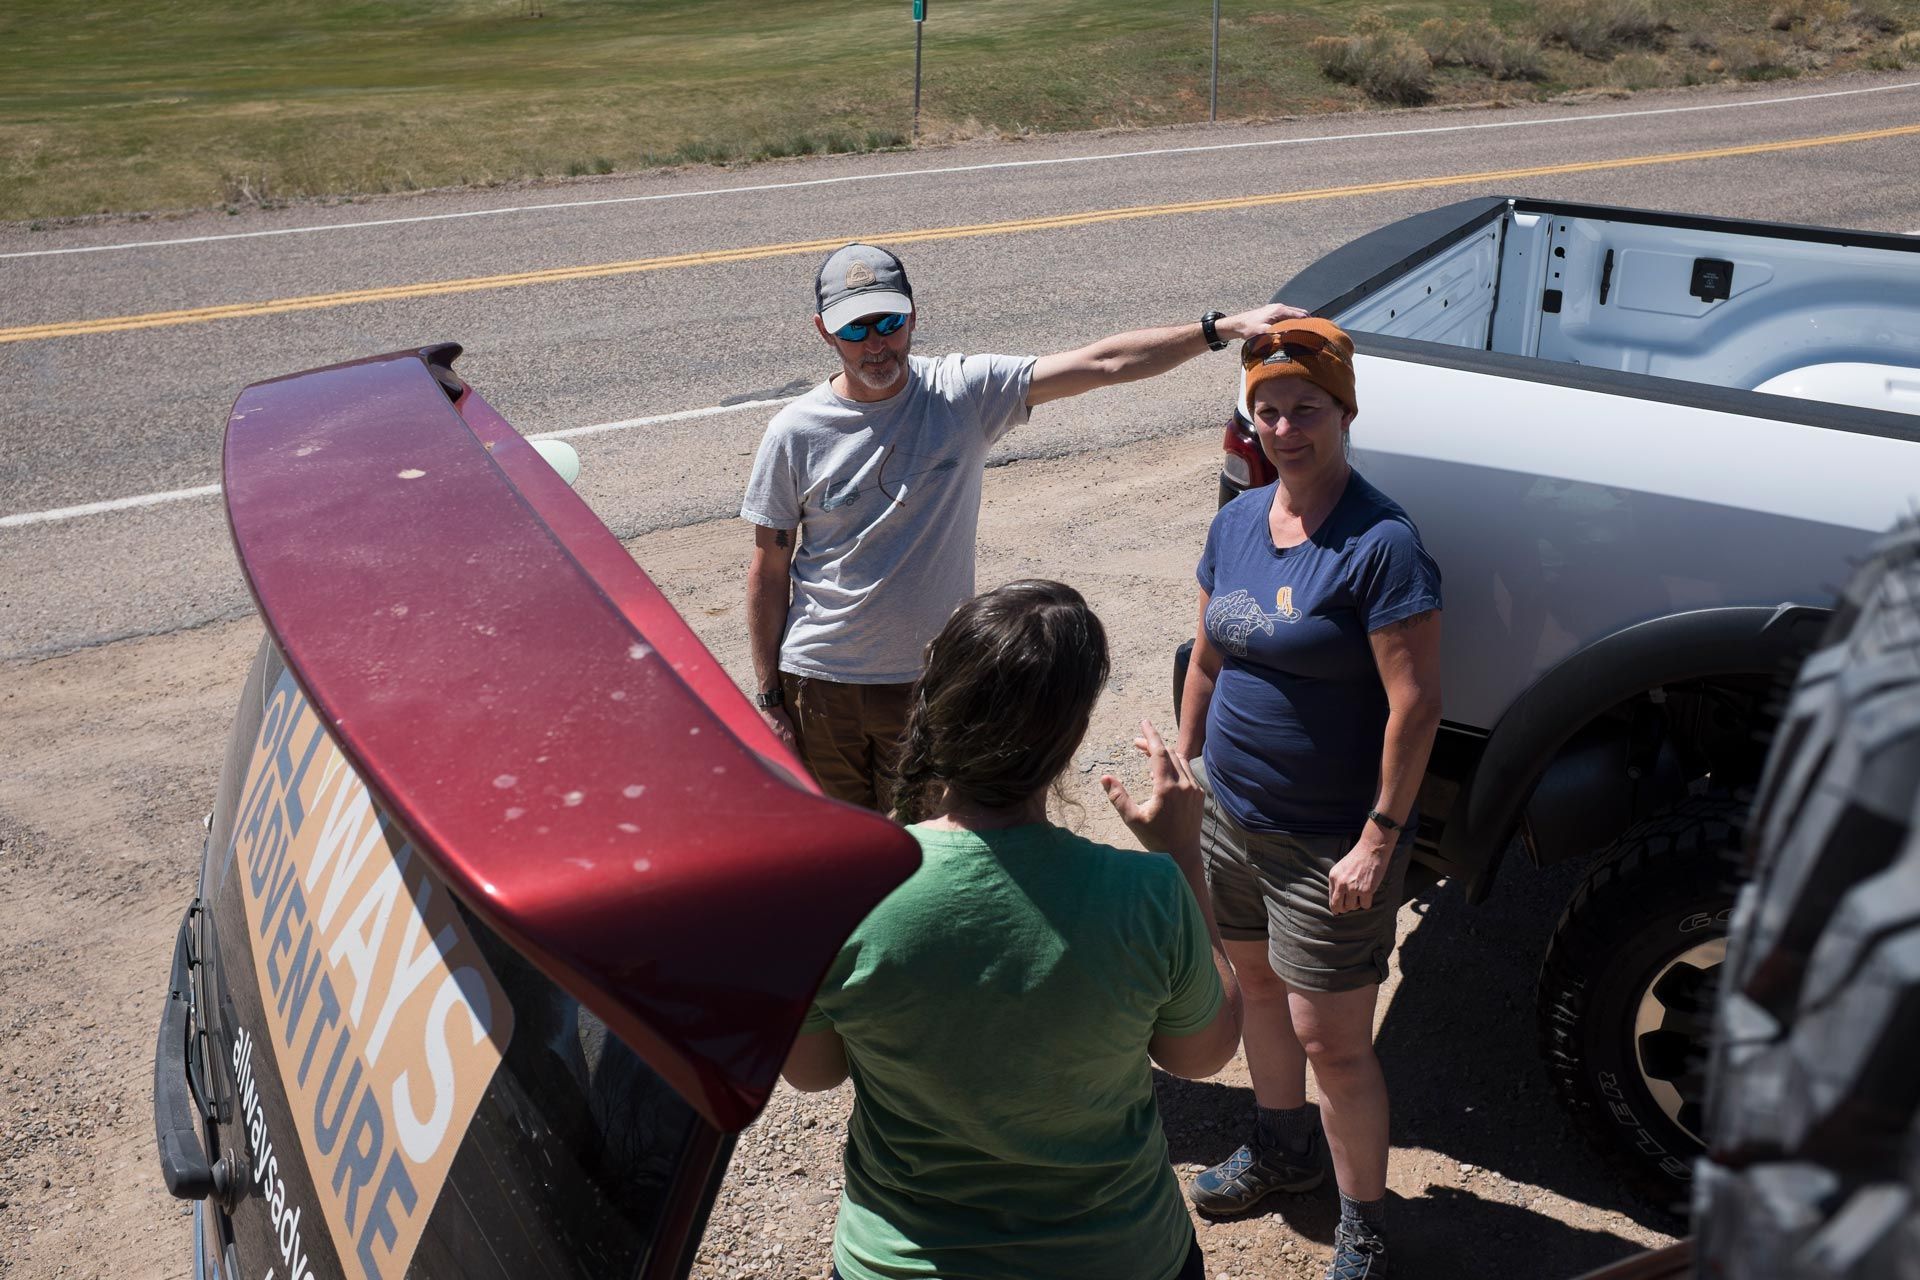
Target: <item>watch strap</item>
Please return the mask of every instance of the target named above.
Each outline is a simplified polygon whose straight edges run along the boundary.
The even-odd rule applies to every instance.
[[[763,709],[771,709],[784,705],[784,690],[782,686],[777,685],[770,689],[758,692],[754,699],[756,707]]]
[[[1391,832],[1400,830],[1402,824],[1376,809],[1369,809],[1366,815],[1367,819],[1374,822],[1385,830]]]
[[[1225,348],[1228,344],[1227,340],[1220,338],[1215,322],[1225,317],[1225,313],[1215,310],[1210,310],[1201,317],[1200,321],[1203,337],[1210,350],[1217,351]]]

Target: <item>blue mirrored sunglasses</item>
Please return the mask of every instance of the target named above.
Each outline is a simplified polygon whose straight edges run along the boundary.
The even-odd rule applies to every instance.
[[[846,342],[864,342],[870,328],[882,336],[890,336],[900,330],[907,323],[908,315],[904,313],[888,313],[870,322],[864,320],[851,322],[834,331],[834,336]]]

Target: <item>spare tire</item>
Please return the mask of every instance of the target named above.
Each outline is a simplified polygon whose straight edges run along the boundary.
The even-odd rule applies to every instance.
[[[1698,1275],[1756,1280],[1914,1280],[1920,1273],[1920,827],[1920,525],[1909,519],[1887,537],[1850,584],[1822,645],[1804,664],[1775,737],[1750,827],[1756,876],[1738,895],[1720,999],[1708,1094],[1708,1149],[1693,1187]]]

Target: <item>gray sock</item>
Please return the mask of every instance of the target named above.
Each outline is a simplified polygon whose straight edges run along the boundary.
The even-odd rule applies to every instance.
[[[1386,1197],[1371,1201],[1360,1201],[1353,1199],[1342,1192],[1340,1196],[1341,1221],[1363,1225],[1373,1234],[1379,1234],[1383,1226]]]
[[[1296,1108],[1281,1109],[1256,1106],[1256,1143],[1261,1148],[1296,1154],[1304,1154],[1311,1148],[1313,1120],[1308,1106],[1304,1105]]]

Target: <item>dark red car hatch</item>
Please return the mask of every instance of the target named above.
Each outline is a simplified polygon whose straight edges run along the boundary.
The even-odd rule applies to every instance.
[[[913,840],[881,817],[822,798],[686,624],[590,510],[507,423],[451,373],[452,344],[321,369],[247,387],[235,404],[224,447],[225,493],[234,544],[262,615],[289,667],[361,777],[463,901],[613,1029],[715,1126],[736,1132],[760,1111],[819,978],[851,928],[918,864]]]

